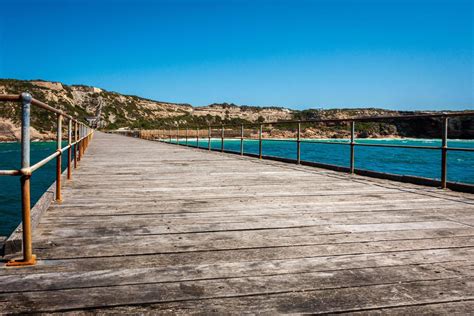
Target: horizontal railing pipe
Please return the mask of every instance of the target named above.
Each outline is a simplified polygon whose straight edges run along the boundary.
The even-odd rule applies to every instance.
[[[430,113],[408,115],[386,116],[357,117],[353,118],[301,120],[268,122],[260,122],[233,124],[209,125],[205,126],[210,132],[212,128],[221,129],[221,148],[211,148],[210,144],[211,140],[209,131],[208,150],[232,153],[264,159],[270,159],[319,167],[369,176],[384,177],[391,179],[415,183],[428,183],[432,185],[437,182],[441,188],[449,188],[467,191],[474,191],[474,185],[449,182],[447,180],[447,152],[454,151],[474,152],[474,148],[449,147],[447,135],[448,129],[448,119],[454,117],[474,117],[474,111],[464,111],[466,112]],[[359,169],[355,164],[355,147],[371,147],[394,148],[417,150],[438,150],[442,153],[440,180],[433,179],[427,181],[423,178],[412,176],[403,176]],[[421,119],[430,119],[441,120],[442,129],[441,133],[442,137],[440,146],[430,146],[387,144],[369,144],[356,139],[356,122],[374,122]],[[339,145],[350,146],[350,154],[348,167],[301,160],[301,143],[310,144]],[[314,139],[304,139],[301,130],[303,124],[328,124],[349,123],[350,127],[349,139],[342,141],[329,141]],[[296,142],[296,159],[291,159],[264,155],[263,148],[263,142],[280,142]],[[296,132],[293,125],[297,123],[296,137],[291,139],[263,138],[263,126],[277,125],[289,125],[284,127]],[[258,154],[244,153],[244,131],[246,126],[258,131],[251,139],[258,142]],[[240,139],[240,150],[231,151],[225,149],[224,139],[234,139]],[[199,126],[186,126],[197,131],[197,143],[188,146],[199,148]],[[240,130],[240,135],[234,134],[233,129]],[[225,134],[230,135],[226,138],[223,131],[227,129],[231,130]]]
[[[54,153],[43,159],[32,166],[30,168],[31,172],[33,172],[37,170],[60,155],[60,153],[59,151],[55,151]]]
[[[57,162],[56,167],[56,200],[61,202],[61,177],[62,173],[61,162],[61,154],[68,150],[68,179],[72,178],[71,167],[72,148],[82,147],[86,148],[92,137],[94,131],[68,114],[45,103],[35,99],[28,93],[23,93],[18,95],[0,95],[0,102],[21,102],[21,170],[0,170],[0,176],[20,176],[21,188],[22,222],[22,243],[23,259],[19,260],[12,260],[7,262],[7,266],[19,266],[34,265],[36,262],[36,257],[32,252],[31,203],[30,194],[30,182],[33,172],[37,170],[52,160],[56,158]],[[31,140],[30,133],[30,119],[31,106],[35,106],[56,114],[57,123],[56,136],[56,151],[50,155],[31,166],[30,163],[30,144]],[[62,121],[68,119],[68,144],[64,148],[62,145]],[[74,142],[72,142],[72,127],[74,124]],[[75,153],[75,167],[79,158]]]

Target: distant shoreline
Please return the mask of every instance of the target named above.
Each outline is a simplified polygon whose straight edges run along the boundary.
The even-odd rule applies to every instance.
[[[355,138],[355,140],[362,140],[385,141],[401,140],[412,141],[441,141],[441,138],[424,138],[386,137],[382,137],[380,138]],[[310,141],[330,141],[335,142],[340,141],[341,143],[346,142],[350,140],[349,138],[302,138],[299,140]],[[296,138],[262,138],[263,141],[267,140],[290,141],[296,141]],[[474,142],[474,139],[448,139],[448,141],[469,142]],[[49,140],[33,140],[30,142],[55,143],[55,141],[48,139]],[[20,141],[4,141],[0,140],[0,144],[20,143]],[[240,138],[225,138],[226,141],[240,141]],[[260,139],[251,137],[253,138],[244,138],[245,141],[257,141]],[[188,141],[197,141],[197,137],[188,137]],[[221,141],[221,138],[212,137],[210,141]],[[208,137],[201,137],[198,139],[203,141],[208,140]],[[180,142],[182,142],[186,139],[184,137],[180,137]],[[176,137],[172,137],[172,139],[176,140]],[[163,139],[169,139],[168,137]]]

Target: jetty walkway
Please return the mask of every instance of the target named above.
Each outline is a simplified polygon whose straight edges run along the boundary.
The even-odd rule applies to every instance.
[[[335,172],[326,170],[196,149],[97,132],[72,180],[63,185],[63,204],[54,204],[45,212],[33,234],[33,252],[37,257],[37,265],[18,268],[0,266],[0,313],[97,311],[115,313],[200,313],[211,314],[253,312],[258,313],[327,313],[380,311],[394,314],[445,313],[467,314],[474,310],[474,195]]]

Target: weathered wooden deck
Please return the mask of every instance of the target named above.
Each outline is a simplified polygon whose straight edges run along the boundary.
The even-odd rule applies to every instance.
[[[376,310],[388,313],[468,313],[474,310],[473,264],[474,260],[474,196],[431,188],[348,175],[331,171],[204,151],[120,136],[97,133],[73,180],[64,187],[64,204],[53,206],[46,212],[34,234],[34,252],[40,261],[32,268],[0,268],[0,311],[4,313],[75,311],[80,310],[108,312],[193,313],[240,313],[244,312],[291,313],[370,312]]]

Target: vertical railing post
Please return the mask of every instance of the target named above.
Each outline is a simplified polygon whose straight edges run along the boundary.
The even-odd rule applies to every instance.
[[[81,123],[80,128],[80,153],[81,159],[83,158],[85,150],[84,133],[84,127],[83,123]]]
[[[263,126],[264,125],[260,124],[259,131],[259,159],[262,159],[262,134]]]
[[[58,113],[57,118],[57,149],[58,155],[56,158],[56,200],[57,202],[61,202],[62,198],[61,193],[61,174],[62,150],[61,152],[62,146],[62,115]]]
[[[241,127],[240,144],[240,155],[243,156],[244,152],[244,126],[242,123]]]
[[[85,126],[85,137],[86,137],[85,139],[86,143],[85,150],[87,150],[89,145],[89,127],[87,126]]]
[[[73,119],[69,118],[68,125],[68,162],[67,169],[68,167],[67,174],[67,178],[69,181],[72,177],[71,160],[72,162],[72,120]]]
[[[173,142],[172,141],[172,131],[170,127],[169,129],[169,143]]]
[[[177,141],[177,145],[179,145],[179,125],[177,126],[176,135]]]
[[[224,126],[222,126],[221,129],[221,152],[224,152]]]
[[[77,135],[78,131],[78,125],[76,120],[74,123],[74,144],[75,142],[74,149],[74,167],[76,170],[77,166],[77,155],[78,149],[77,151],[78,146],[78,142],[77,144],[78,139]]]
[[[80,161],[82,157],[81,152],[81,131],[82,127],[80,123],[78,123],[78,128],[77,132],[78,136],[77,151],[77,160]]]
[[[80,145],[79,149],[80,153],[80,159],[82,159],[83,155],[83,150],[84,152],[83,148],[84,146],[82,136],[83,138],[83,127],[82,123],[80,123],[79,128],[79,136],[80,142],[79,140]]]
[[[22,232],[23,260],[11,260],[5,265],[10,266],[35,265],[36,261],[36,257],[32,253],[32,241],[31,218],[30,210],[31,206],[30,193],[30,179],[31,175],[30,164],[30,111],[32,98],[29,93],[22,93],[21,96],[22,107],[21,132],[21,168],[22,174],[20,178],[21,188],[22,218]]]
[[[195,147],[199,148],[199,135],[200,129],[198,128],[196,129],[197,133],[197,146]]]
[[[188,127],[186,126],[185,141],[185,145],[188,146]]]
[[[211,126],[209,126],[208,129],[208,151],[212,150],[211,149]]]
[[[299,121],[297,129],[297,164],[300,164],[301,160],[301,145],[300,141],[301,129],[301,124]]]
[[[351,121],[350,126],[351,131],[350,148],[350,173],[353,174],[354,174],[355,164],[355,121]]]
[[[442,137],[441,158],[441,188],[445,189],[446,187],[447,189],[447,151],[448,143],[447,145],[448,137],[448,117],[443,117],[442,120]]]

